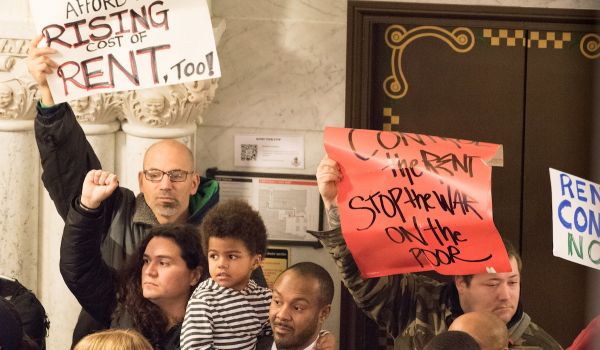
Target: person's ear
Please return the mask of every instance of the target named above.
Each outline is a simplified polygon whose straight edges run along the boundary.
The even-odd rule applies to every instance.
[[[192,270],[192,276],[190,282],[190,286],[196,286],[200,281],[203,271],[202,267],[199,266]]]
[[[143,171],[139,171],[138,174],[138,183],[140,191],[141,192],[143,192],[143,185],[144,175]]]
[[[196,194],[196,193],[201,181],[200,178],[199,173],[198,175],[195,171],[192,175],[192,180],[191,178],[192,184],[192,185],[190,189],[190,195],[192,195]]]
[[[329,315],[331,311],[331,304],[326,304],[328,305],[323,306],[319,312],[319,320],[321,323],[321,324],[326,320]]]
[[[260,254],[256,254],[254,257],[254,259],[252,265],[252,270],[254,270],[259,267],[261,266],[262,260],[262,255]]]
[[[466,281],[465,281],[463,276],[455,276],[454,279],[457,290],[458,290],[459,294],[463,294],[465,290],[466,286]]]

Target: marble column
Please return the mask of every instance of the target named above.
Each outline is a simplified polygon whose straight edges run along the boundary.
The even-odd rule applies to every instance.
[[[0,58],[0,151],[0,209],[0,275],[18,279],[22,284],[35,291],[39,288],[37,279],[38,271],[38,189],[39,169],[36,144],[33,135],[33,120],[35,116],[35,90],[30,89],[31,82],[16,78],[14,69],[16,64],[22,57],[3,54]]]
[[[31,80],[28,76],[24,59],[27,54],[29,38],[32,27],[27,21],[7,20],[1,22],[8,27],[0,27],[0,165],[0,228],[0,274],[16,279],[35,292],[38,288],[38,234],[38,194],[39,164],[37,156],[37,149],[33,135],[33,120],[35,116],[36,91]],[[12,15],[25,10],[19,6],[3,9],[3,12]]]
[[[116,168],[116,133],[120,128],[120,124],[119,120],[123,115],[123,111],[121,107],[122,97],[120,94],[104,94],[80,98],[69,102],[75,114],[85,133],[87,138],[99,159],[103,169],[114,172]]]

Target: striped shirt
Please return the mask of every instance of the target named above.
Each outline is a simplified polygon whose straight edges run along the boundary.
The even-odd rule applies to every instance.
[[[259,335],[271,335],[271,330],[268,318],[269,307],[271,300],[271,290],[259,286],[251,279],[247,287],[241,291],[219,286],[216,282],[209,278],[197,286],[188,303],[183,323],[180,341],[182,350],[213,349],[254,349]]]

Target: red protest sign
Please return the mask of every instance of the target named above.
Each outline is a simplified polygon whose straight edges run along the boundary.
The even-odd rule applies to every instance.
[[[484,163],[495,155],[500,146],[495,144],[397,132],[336,128],[325,128],[325,147],[329,157],[337,161],[344,177],[338,185],[338,202],[344,238],[363,276],[371,277],[430,270],[443,274],[472,274],[486,272],[510,272],[511,267],[499,234],[493,222],[491,192],[491,167]]]

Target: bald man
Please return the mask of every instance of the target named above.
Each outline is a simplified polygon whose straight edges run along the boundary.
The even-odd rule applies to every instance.
[[[143,167],[138,174],[140,192],[137,196],[127,188],[119,187],[101,203],[77,201],[86,175],[91,169],[101,169],[101,164],[76,119],[71,107],[66,103],[55,104],[47,80],[47,75],[53,73],[56,63],[50,58],[56,51],[49,47],[41,48],[37,47],[42,38],[41,34],[31,42],[27,63],[30,74],[38,84],[41,99],[38,103],[35,124],[35,134],[43,169],[42,180],[63,220],[72,207],[95,212],[95,217],[102,217],[97,229],[101,231],[102,243],[102,255],[107,264],[117,270],[121,269],[128,258],[146,236],[149,229],[156,224],[175,223],[200,224],[206,212],[219,201],[219,187],[216,181],[202,178],[195,172],[192,152],[186,145],[174,140],[162,140],[151,146],[144,155]],[[88,316],[80,316],[73,338],[74,345],[84,336],[103,327]],[[267,286],[261,269],[257,269],[252,277],[260,285]]]
[[[491,312],[477,311],[466,313],[455,319],[449,327],[449,331],[462,331],[471,335],[477,342],[480,346],[482,350],[501,350],[508,349],[508,330],[505,323],[497,316]]]

